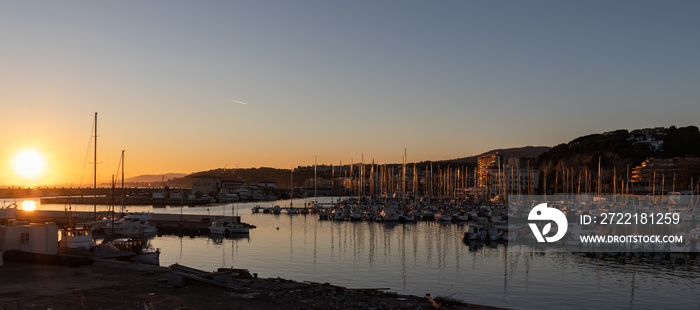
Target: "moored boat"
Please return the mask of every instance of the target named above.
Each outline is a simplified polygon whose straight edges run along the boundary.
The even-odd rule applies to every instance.
[[[386,207],[380,212],[379,217],[382,221],[399,221],[400,217],[399,213],[397,212],[396,208],[392,207]]]
[[[159,265],[160,248],[153,250],[144,245],[145,240],[133,238],[123,238],[110,241],[106,241],[95,247],[91,251],[90,256],[95,258],[108,259],[154,265]]]
[[[108,223],[107,224],[104,229],[105,233],[121,236],[132,237],[145,237],[155,235],[157,232],[157,228],[148,222],[152,217],[152,213],[130,213],[117,221]]]
[[[208,227],[208,229],[211,234],[222,235],[227,235],[232,233],[239,234],[248,234],[250,227],[247,225],[240,223],[230,223],[226,222],[214,221]]]
[[[96,246],[95,242],[93,240],[93,232],[92,228],[86,227],[72,227],[68,228],[60,229],[59,252],[62,253],[74,255],[87,255],[90,249]]]

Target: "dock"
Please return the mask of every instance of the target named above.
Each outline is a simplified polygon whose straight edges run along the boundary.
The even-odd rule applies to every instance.
[[[194,206],[210,204],[212,199],[208,197],[190,199],[182,197],[180,198],[155,198],[140,196],[128,196],[124,198],[124,205],[145,205]],[[122,197],[98,196],[66,196],[64,197],[49,197],[40,199],[41,204],[92,204],[105,205],[120,204]]]
[[[213,221],[222,221],[232,223],[241,223],[240,216],[212,216],[203,215],[152,213],[151,223],[157,227],[159,233],[208,233],[207,226]],[[53,222],[60,226],[64,226],[69,224],[69,218],[78,223],[91,221],[95,220],[95,214],[98,219],[110,217],[110,212],[97,212],[97,214],[92,212],[78,211],[68,212],[64,211],[42,210],[28,211],[16,210],[16,218],[32,222]],[[118,214],[114,215],[117,219],[122,216]]]
[[[289,213],[291,214],[303,212],[307,213],[311,213],[330,212],[333,208],[333,204],[327,203],[319,203],[311,206],[299,206],[301,207],[287,206],[282,207],[280,206],[268,207],[264,207],[257,205],[251,209],[252,213],[269,213],[273,214],[282,213]]]

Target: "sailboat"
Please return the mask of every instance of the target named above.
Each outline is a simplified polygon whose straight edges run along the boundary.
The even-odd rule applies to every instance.
[[[157,232],[157,228],[149,222],[153,215],[149,212],[140,212],[136,213],[130,213],[125,215],[120,219],[116,221],[113,220],[104,227],[106,233],[110,233],[113,236],[138,237],[146,237],[155,235]],[[124,209],[124,151],[122,151],[121,158],[122,182],[122,213]]]

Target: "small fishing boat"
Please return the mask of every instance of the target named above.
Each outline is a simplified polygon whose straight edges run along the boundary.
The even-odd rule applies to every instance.
[[[89,227],[72,227],[68,228],[60,229],[59,251],[60,253],[74,255],[86,255],[90,249],[96,246],[95,242],[93,240],[93,230]]]
[[[224,191],[217,193],[216,197],[218,200],[218,202],[236,202],[240,199],[238,194],[234,193],[229,193]]]
[[[95,258],[108,259],[154,265],[158,266],[159,264],[160,249],[153,250],[146,246],[144,246],[144,240],[133,238],[123,238],[110,241],[106,241],[95,247],[91,251],[90,256]]]
[[[231,223],[225,222],[215,221],[210,223],[208,227],[210,234],[223,235],[227,235],[232,233],[239,234],[248,234],[250,227],[244,224],[238,223]]]

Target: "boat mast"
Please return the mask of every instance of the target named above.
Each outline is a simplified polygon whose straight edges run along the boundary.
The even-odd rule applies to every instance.
[[[96,213],[97,191],[96,179],[97,161],[97,138],[98,134],[97,129],[97,112],[95,112],[94,121],[94,159],[93,178],[94,182],[93,186],[94,192],[94,207],[93,216],[96,220],[97,216]]]
[[[406,179],[406,158],[407,152],[405,147],[405,150],[403,158],[402,177],[402,193],[401,191],[402,197],[402,202],[404,209],[405,207],[406,201],[405,203],[406,189],[405,185]]]
[[[124,213],[124,201],[125,197],[124,188],[124,182],[125,170],[124,172],[125,159],[124,154],[125,150],[122,150],[121,159],[122,168],[121,166],[122,173],[121,184],[121,210],[122,216]]]

